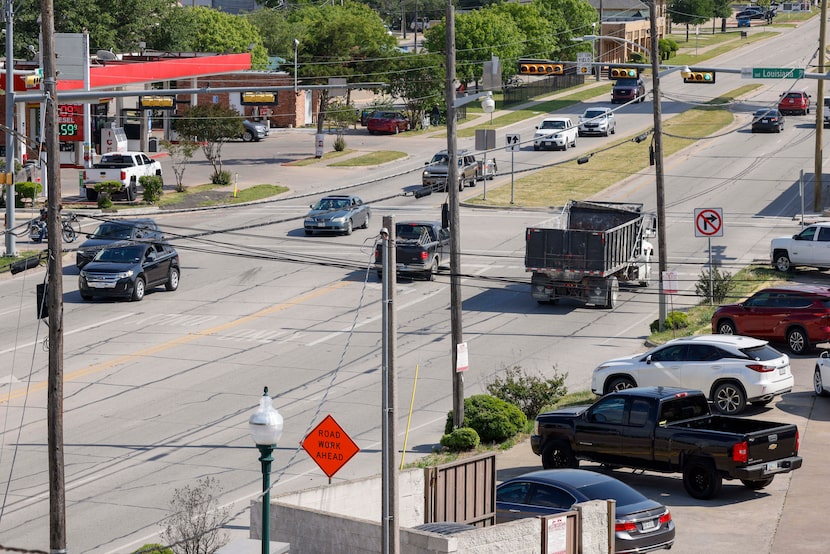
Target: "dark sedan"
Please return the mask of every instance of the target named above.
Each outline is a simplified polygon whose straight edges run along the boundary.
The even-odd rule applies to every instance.
[[[383,111],[377,111],[372,114],[367,121],[367,128],[370,134],[383,133],[391,133],[396,134],[410,129],[410,123],[408,117],[399,112]]]
[[[784,127],[784,115],[776,109],[766,108],[755,111],[753,115],[753,119],[751,127],[751,132],[773,132],[780,133]]]
[[[120,297],[138,301],[143,299],[147,290],[163,284],[168,291],[177,290],[180,279],[180,270],[179,257],[176,251],[171,245],[164,243],[146,243],[106,248],[98,252],[93,260],[80,271],[79,280],[79,289],[81,297],[85,300],[90,300],[96,296]]]
[[[305,216],[304,225],[304,231],[306,235],[311,235],[315,232],[336,232],[351,235],[353,228],[368,228],[371,215],[371,208],[358,197],[353,195],[331,195],[325,197],[311,206],[311,211]]]
[[[575,469],[551,469],[531,472],[504,482],[496,488],[496,512],[497,524],[522,518],[554,514],[571,510],[574,504],[594,500],[615,500],[615,549],[617,553],[644,552],[661,549],[669,549],[673,546],[675,535],[675,526],[668,508],[658,502],[649,499],[629,486],[610,476],[591,471]]]
[[[87,235],[87,240],[81,244],[76,254],[76,266],[80,269],[92,260],[99,251],[106,247],[115,246],[123,246],[144,240],[162,240],[162,233],[158,225],[154,220],[147,218],[131,220],[107,221],[100,224],[93,233]]]

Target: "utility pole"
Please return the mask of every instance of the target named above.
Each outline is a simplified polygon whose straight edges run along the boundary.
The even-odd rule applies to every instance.
[[[817,92],[817,98],[815,110],[816,114],[816,127],[814,164],[814,211],[821,212],[823,208],[822,194],[823,182],[823,153],[824,101],[825,88],[824,79],[818,79]],[[825,47],[826,43],[827,1],[822,1],[820,9],[820,28],[818,58],[818,73],[822,75],[825,71]]]
[[[447,6],[446,19],[446,84],[445,99],[447,107],[447,143],[448,161],[447,188],[449,199],[450,264],[451,342],[453,414],[453,428],[460,428],[464,419],[464,407],[463,374],[457,371],[458,345],[462,343],[462,319],[460,281],[461,270],[460,263],[460,229],[458,175],[457,132],[455,79],[456,65],[455,31],[454,22],[454,7],[450,1]]]
[[[16,256],[15,237],[10,231],[15,225],[15,188],[14,184],[15,154],[15,145],[17,140],[14,134],[15,122],[14,86],[13,21],[14,14],[13,5],[13,0],[6,0],[4,9],[5,29],[6,66],[5,77],[6,86],[5,101],[5,124],[7,128],[5,141],[6,149],[6,173],[12,176],[12,182],[7,184],[5,194],[6,205],[5,216],[5,252],[6,256]]]
[[[43,84],[46,99],[43,137],[46,155],[48,230],[47,286],[48,322],[49,331],[47,404],[49,485],[50,493],[50,553],[55,554],[65,554],[66,548],[64,449],[63,422],[63,315],[61,205],[61,188],[59,164],[59,145],[57,131],[57,114],[56,57],[54,37],[54,9],[52,0],[41,0]]]
[[[666,300],[664,284],[664,273],[667,269],[667,256],[665,206],[665,193],[663,159],[660,86],[659,79],[660,62],[659,57],[659,48],[657,27],[656,0],[649,0],[651,47],[650,52],[652,69],[653,91],[653,123],[654,131],[652,144],[655,168],[657,215],[659,288],[659,329],[663,331],[666,318]]]

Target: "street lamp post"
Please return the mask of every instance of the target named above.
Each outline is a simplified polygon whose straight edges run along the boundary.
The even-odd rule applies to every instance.
[[[273,460],[272,453],[282,435],[283,427],[283,419],[277,410],[273,408],[271,398],[268,394],[268,388],[265,386],[263,395],[260,400],[260,407],[249,419],[249,427],[250,433],[261,455],[259,459],[262,470],[262,515],[261,550],[262,554],[270,554],[270,482],[271,464]]]
[[[298,65],[297,61],[298,57],[298,49],[300,42],[296,37],[293,41],[294,65],[294,92],[296,96],[298,89]]]

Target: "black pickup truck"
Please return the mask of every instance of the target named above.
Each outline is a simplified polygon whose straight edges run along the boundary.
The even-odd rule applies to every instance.
[[[449,265],[450,250],[450,231],[437,221],[418,221],[398,222],[395,226],[395,245],[396,269],[397,275],[415,275],[420,276],[427,280],[433,280],[440,267],[445,267]],[[382,275],[383,253],[382,246],[378,245],[375,251],[375,270],[380,278]]]
[[[570,408],[539,414],[536,419],[531,445],[533,452],[541,456],[543,468],[576,467],[579,459],[594,461],[613,467],[628,467],[668,473],[682,472],[684,488],[693,498],[708,499],[717,495],[724,479],[739,479],[749,489],[760,490],[772,482],[775,474],[789,472],[802,466],[802,458],[798,456],[799,434],[795,425],[716,415],[710,413],[707,399],[702,392],[678,388],[658,387],[644,387],[623,390],[604,396],[593,405]]]

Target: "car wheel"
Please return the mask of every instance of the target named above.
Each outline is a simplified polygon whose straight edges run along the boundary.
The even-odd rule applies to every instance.
[[[610,129],[610,132],[612,135],[615,134],[616,131],[615,126]]]
[[[725,382],[718,385],[713,392],[713,402],[717,410],[724,415],[734,415],[743,411],[746,406],[746,398],[745,394],[740,386],[733,382]]]
[[[373,130],[369,130],[369,134],[371,135],[375,135],[377,133]]]
[[[723,320],[718,322],[716,329],[718,334],[730,335],[734,335],[738,334],[735,324],[730,320]]]
[[[787,272],[792,271],[792,267],[791,262],[786,251],[776,251],[773,256],[774,260],[774,264],[776,269],[781,272]]]
[[[534,144],[533,148],[535,152],[540,150],[540,147],[539,146]]]
[[[810,348],[809,338],[801,327],[796,327],[789,330],[786,337],[787,345],[792,353],[798,355],[807,353]]]
[[[603,134],[604,137],[608,137],[610,133],[610,129],[608,128],[606,128]]]
[[[618,305],[619,284],[618,280],[612,276],[611,281],[608,285],[607,298],[605,307],[609,309],[613,309]]]
[[[437,259],[433,259],[433,261],[426,275],[426,279],[433,282],[438,271],[438,263]]]
[[[709,499],[717,495],[721,488],[722,484],[722,478],[717,472],[714,465],[711,460],[705,460],[697,458],[692,458],[685,465],[683,471],[683,485],[688,494],[694,498],[704,500]]]
[[[308,229],[304,229],[304,234],[307,236],[311,236],[313,233],[313,231]]]
[[[574,138],[571,144],[572,149],[573,148],[576,148],[577,144],[577,139],[575,135]]]
[[[81,298],[86,301],[88,301],[92,300],[93,296],[89,294],[84,293],[80,293]]]
[[[633,388],[637,386],[635,381],[629,377],[617,377],[607,382],[605,389],[605,394],[609,394],[609,393],[628,389]]]
[[[814,385],[814,391],[817,396],[828,396],[828,394],[825,390],[823,384],[821,373],[819,366],[815,367],[813,383]]]
[[[778,125],[776,128],[776,133],[780,133],[783,127],[784,126]]]
[[[350,218],[347,222],[344,232],[345,235],[351,235],[353,231],[353,222]]]
[[[86,188],[86,197],[88,201],[96,201],[98,197],[98,192],[93,188]]]
[[[363,229],[368,229],[370,220],[370,215],[367,214],[366,218],[365,218],[364,222],[361,227]]]
[[[572,468],[578,468],[578,460],[575,458],[569,445],[561,442],[550,442],[544,448],[541,456],[543,468],[546,469]]]
[[[766,478],[755,480],[741,479],[741,483],[747,488],[751,490],[760,490],[768,486],[773,480],[775,476],[771,476]]]
[[[125,192],[126,200],[130,202],[134,201],[136,197],[137,189],[135,181],[131,181],[127,187],[126,186]]]
[[[144,298],[145,294],[145,282],[143,277],[137,277],[134,286],[133,293],[131,299],[134,301],[140,301]]]
[[[246,130],[243,134],[241,139],[245,142],[250,142],[254,139],[252,131]]]
[[[180,278],[180,273],[178,268],[172,267],[170,268],[168,278],[164,288],[168,291],[174,291],[178,289]]]
[[[399,132],[399,127],[396,125],[395,124],[393,133],[397,135]]]
[[[458,184],[458,189],[459,191],[463,191],[464,187],[464,181],[463,177],[459,179]]]

